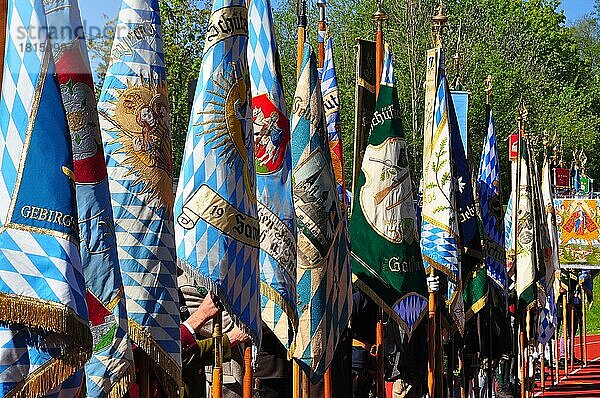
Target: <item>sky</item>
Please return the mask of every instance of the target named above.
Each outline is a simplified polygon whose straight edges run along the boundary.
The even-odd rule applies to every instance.
[[[82,17],[86,22],[86,26],[97,26],[102,27],[104,23],[103,15],[107,15],[110,18],[117,16],[120,5],[120,0],[80,0],[80,5]],[[558,10],[563,10],[567,19],[567,24],[571,24],[584,15],[592,12],[593,8],[594,0],[563,0]]]
[[[589,14],[592,12],[594,4],[594,0],[563,0],[560,6],[559,5],[559,10],[563,10],[565,15],[567,19],[567,24],[570,25],[585,14]]]

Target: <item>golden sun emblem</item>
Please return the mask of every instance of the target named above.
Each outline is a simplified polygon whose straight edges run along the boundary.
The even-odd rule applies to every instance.
[[[167,90],[165,81],[156,82],[152,79],[145,79],[141,77],[141,84],[134,84],[129,81],[125,90],[117,90],[113,117],[103,114],[118,130],[117,136],[110,144],[118,143],[122,146],[114,152],[125,154],[125,160],[121,163],[130,169],[125,176],[135,175],[135,179],[133,185],[142,184],[144,189],[139,193],[148,195],[148,201],[157,200],[159,208],[164,207],[167,212],[172,211],[174,201],[172,183],[173,173],[172,150]]]
[[[209,137],[205,143],[211,144],[213,149],[222,148],[218,156],[224,159],[229,167],[234,167],[237,161],[242,162],[244,185],[251,201],[255,203],[256,199],[253,177],[250,172],[247,150],[248,145],[253,145],[252,135],[248,130],[252,128],[246,121],[249,102],[247,84],[243,74],[239,77],[235,62],[232,65],[232,72],[219,75],[212,79],[215,89],[206,91],[214,96],[211,100],[207,101],[212,107],[197,113],[208,116],[195,125],[209,127],[198,134]],[[215,133],[212,137],[207,135]]]

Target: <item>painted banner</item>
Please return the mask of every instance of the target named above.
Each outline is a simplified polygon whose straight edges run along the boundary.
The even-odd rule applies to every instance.
[[[292,346],[298,323],[296,303],[296,264],[297,260],[296,225],[292,196],[290,129],[282,84],[279,72],[279,55],[273,27],[273,18],[270,0],[253,0],[249,7],[249,23],[248,56],[252,97],[252,107],[258,215],[260,226],[260,271],[261,313],[263,322],[271,329],[283,345],[288,349]]]
[[[7,8],[7,37],[0,106],[0,235],[0,395],[4,397],[40,397],[57,387],[85,365],[92,352],[92,341],[85,298],[86,291],[80,255],[71,140],[64,107],[61,101],[61,88],[56,78],[43,2],[39,0],[9,0]],[[74,377],[73,382],[80,383],[81,377]]]
[[[292,139],[293,195],[298,227],[298,260],[297,281],[299,325],[294,356],[308,372],[313,383],[320,380],[331,363],[337,343],[348,323],[351,310],[351,274],[349,257],[348,236],[337,192],[326,130],[322,95],[317,73],[316,57],[311,45],[305,44],[303,61],[294,98],[291,121]]]
[[[119,260],[122,273],[128,316],[128,330],[131,340],[153,360],[152,370],[156,372],[159,382],[169,396],[173,396],[179,388],[181,376],[180,340],[178,297],[176,281],[177,272],[175,252],[173,217],[173,169],[170,124],[161,25],[158,0],[123,0],[121,6],[109,65],[98,104],[114,217]]]
[[[600,200],[594,199],[562,198],[554,200],[556,215],[556,221],[558,229],[560,250],[559,251],[561,268],[571,264],[581,264],[600,265]]]

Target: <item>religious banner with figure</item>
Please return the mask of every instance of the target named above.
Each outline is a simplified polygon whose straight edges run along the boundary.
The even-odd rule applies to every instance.
[[[111,56],[98,104],[115,224],[115,232],[127,306],[129,336],[134,344],[152,359],[159,383],[169,396],[173,396],[179,388],[181,380],[180,320],[173,219],[173,168],[169,111],[160,14],[158,0],[123,0],[117,23]]]
[[[252,0],[249,9],[248,61],[250,66],[250,77],[252,97],[252,106],[258,215],[260,226],[260,285],[262,314],[262,321],[272,330],[283,345],[289,350],[292,346],[298,324],[298,318],[296,304],[296,264],[297,258],[296,226],[292,195],[290,129],[280,73],[279,56],[273,25],[272,9],[270,0]]]
[[[560,248],[559,255],[561,268],[572,264],[583,264],[600,265],[600,201],[596,199],[562,198],[554,200]]]

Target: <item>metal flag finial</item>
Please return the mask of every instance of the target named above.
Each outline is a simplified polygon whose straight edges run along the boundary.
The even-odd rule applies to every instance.
[[[489,74],[486,79],[484,81],[484,90],[486,97],[486,104],[490,105],[491,101],[493,86],[493,77]]]
[[[434,46],[438,47],[442,47],[442,37],[445,26],[448,21],[448,17],[444,13],[444,7],[443,2],[444,1],[440,0],[437,13],[436,15],[432,17],[432,29],[434,44]]]
[[[372,19],[375,24],[377,29],[381,29],[382,25],[383,22],[388,19],[388,15],[387,14],[383,9],[383,0],[377,0],[377,8],[373,15]]]

